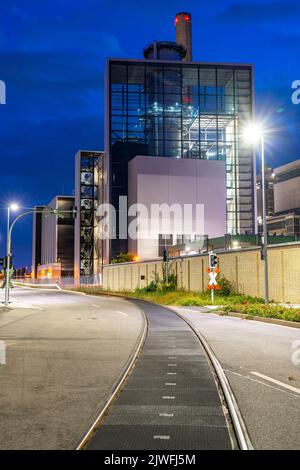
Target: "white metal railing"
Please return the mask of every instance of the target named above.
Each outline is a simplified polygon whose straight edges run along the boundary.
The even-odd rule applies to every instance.
[[[20,277],[12,279],[12,282],[16,284],[20,283],[21,284],[31,286],[49,287],[66,288],[73,288],[79,285],[91,285],[96,286],[94,285],[100,286],[102,283],[102,278],[101,273],[97,275],[89,276],[81,276],[79,282],[76,282],[75,278],[73,277],[50,278],[40,279],[36,279]]]

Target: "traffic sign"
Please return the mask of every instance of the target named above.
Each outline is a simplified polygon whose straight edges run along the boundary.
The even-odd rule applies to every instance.
[[[216,254],[212,251],[210,252],[209,253],[209,268],[207,269],[209,276],[208,290],[212,291],[211,292],[211,301],[213,304],[214,298],[214,292],[215,290],[219,290],[221,289],[217,282],[217,277],[219,273],[218,262],[218,258]]]
[[[217,281],[217,277],[219,273],[219,269],[217,268],[216,268],[212,270],[209,268],[208,267],[209,279],[208,289],[211,290],[219,290],[222,288],[218,285]]]

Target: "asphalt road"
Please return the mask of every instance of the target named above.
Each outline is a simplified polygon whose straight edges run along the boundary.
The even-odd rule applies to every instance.
[[[0,339],[6,345],[6,365],[0,364],[0,449],[74,449],[98,414],[137,346],[144,326],[144,318],[138,306],[128,301],[112,297],[93,297],[53,290],[17,288],[12,291],[13,304],[7,309],[0,306]],[[292,362],[292,354],[299,363],[300,357],[300,330],[287,327],[199,312],[199,307],[173,308],[186,316],[205,337],[221,362],[233,390],[253,444],[256,449],[300,449],[300,365]],[[186,353],[195,347],[192,337],[186,338],[188,326],[173,327],[174,318],[163,308],[165,317],[156,316],[155,309],[147,313],[152,327],[145,345],[145,353],[138,362],[136,368],[140,375],[129,379],[122,395],[123,402],[116,402],[104,426],[123,427],[125,418],[134,420],[147,430],[148,448],[152,448],[154,436],[160,436],[155,417],[168,418],[174,411],[159,402],[160,394],[167,382],[161,383],[163,363],[170,352],[164,345],[166,337],[182,363],[184,372],[186,360],[193,362],[192,355]],[[201,425],[207,417],[210,424],[218,420],[221,414],[209,408],[195,415],[196,407],[184,401],[184,394],[191,394],[197,389],[195,380],[204,372],[189,364],[193,374],[191,384],[187,386],[189,378],[184,374],[176,384],[181,401],[175,405],[174,434],[177,447],[181,449],[180,438],[185,427],[185,448],[192,448],[195,443],[188,438],[195,435],[188,427],[191,422],[185,418],[189,415],[193,425]],[[156,438],[162,448],[173,448],[171,428],[165,427],[163,436],[171,436],[167,439]],[[101,448],[101,441],[94,440],[90,448]],[[146,391],[155,402],[143,402]],[[148,368],[152,376],[147,378]],[[199,397],[200,387],[195,396]],[[166,407],[157,413],[161,406]],[[133,412],[138,406],[139,412]]]
[[[292,360],[293,353],[295,360],[300,359],[300,329],[282,326],[207,313],[199,313],[199,308],[188,307],[184,308],[173,308],[189,319],[204,336],[212,348],[221,363],[233,390],[253,444],[256,449],[300,449],[300,365],[294,364]]]
[[[115,298],[85,296],[61,291],[24,288],[14,288],[12,292],[12,306],[8,309],[0,306],[0,339],[6,346],[6,365],[0,364],[0,449],[74,449],[77,445],[98,414],[136,347],[144,327],[144,317],[139,308],[124,300]]]

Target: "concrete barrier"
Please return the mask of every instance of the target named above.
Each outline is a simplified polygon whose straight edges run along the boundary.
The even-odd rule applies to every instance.
[[[269,270],[269,298],[279,302],[300,304],[300,242],[287,243],[289,244],[272,245],[268,248]],[[238,292],[260,297],[264,297],[264,275],[263,262],[260,257],[260,247],[243,249],[217,253],[219,260],[219,266],[221,274],[234,284]],[[155,278],[155,274],[162,275],[162,263],[161,259],[151,261],[105,265],[103,269],[103,288],[115,291],[133,291],[137,288],[145,287]],[[177,275],[177,281],[178,287],[189,291],[204,291],[208,283],[208,254],[174,258],[170,262]]]

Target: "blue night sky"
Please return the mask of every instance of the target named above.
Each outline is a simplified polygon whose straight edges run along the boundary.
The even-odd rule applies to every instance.
[[[142,58],[142,48],[153,40],[175,40],[174,17],[178,11],[191,11],[193,21],[193,59],[199,61],[220,61],[253,63],[255,67],[256,112],[258,116],[264,116],[268,126],[276,131],[268,143],[266,156],[268,163],[274,166],[299,158],[300,107],[291,103],[291,83],[300,78],[299,64],[300,26],[300,1],[228,0],[201,1],[157,0],[115,0],[111,1],[91,0],[0,0],[0,79],[7,83],[7,105],[0,105],[1,176],[0,227],[0,257],[4,254],[6,229],[5,208],[8,202],[15,200],[24,206],[47,203],[57,194],[72,194],[74,187],[74,154],[79,149],[103,149],[104,82],[103,76],[106,57]],[[14,235],[15,266],[31,265],[31,218],[19,223]]]

